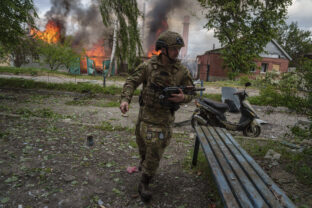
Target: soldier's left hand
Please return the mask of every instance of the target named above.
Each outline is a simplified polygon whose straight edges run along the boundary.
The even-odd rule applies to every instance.
[[[179,94],[171,94],[172,97],[168,98],[168,100],[176,103],[179,103],[184,101],[184,94],[182,90],[180,89],[178,90],[180,91]]]

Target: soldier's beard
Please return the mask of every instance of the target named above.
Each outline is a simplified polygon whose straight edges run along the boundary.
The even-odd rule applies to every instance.
[[[178,59],[178,55],[174,57],[169,57],[171,56],[167,54],[169,53],[161,53],[161,55],[165,55],[163,56],[167,57],[169,63],[176,63]]]

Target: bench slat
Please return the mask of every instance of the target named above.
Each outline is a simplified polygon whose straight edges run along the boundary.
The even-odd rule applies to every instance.
[[[230,162],[233,163],[233,168],[237,173],[240,179],[243,175],[243,179],[248,180],[247,184],[243,181],[242,181],[244,186],[245,185],[254,187],[256,188],[252,190],[244,189],[247,191],[253,193],[253,191],[255,191],[261,195],[261,200],[264,200],[268,205],[268,206],[276,208],[282,207],[263,181],[249,164],[248,162],[241,154],[227,137],[221,129],[222,128],[216,128],[208,127],[208,128],[212,133],[213,131],[214,138],[219,138],[220,142],[223,147],[223,151],[227,156]]]
[[[196,126],[195,129],[196,132],[200,141],[201,145],[203,149],[206,154],[205,155],[210,167],[214,177],[217,182],[218,190],[221,192],[222,200],[225,206],[230,208],[235,207],[240,207],[238,204],[236,199],[232,192],[232,191],[227,182],[225,177],[222,172],[220,167],[215,157],[214,156],[212,151],[207,141],[203,132],[199,126]]]
[[[258,207],[256,208],[262,207],[264,208],[268,206],[263,200],[260,194],[258,193],[250,182],[247,176],[243,172],[235,160],[228,151],[224,145],[220,140],[219,136],[210,127],[208,128],[202,125],[202,129],[206,136],[207,140],[210,145],[225,175],[230,186],[231,186],[234,193],[239,199],[240,205],[243,207]]]
[[[259,176],[269,188],[272,192],[279,200],[280,203],[283,207],[294,208],[296,207],[293,203],[287,196],[273,181],[263,170],[249,154],[237,143],[230,133],[228,133],[225,129],[221,129],[227,136],[228,138],[237,149],[245,158],[253,169],[256,171]]]

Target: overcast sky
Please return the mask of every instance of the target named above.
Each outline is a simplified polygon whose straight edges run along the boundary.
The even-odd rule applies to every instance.
[[[205,19],[201,19],[195,16],[191,16],[191,20],[189,36],[189,48],[188,53],[193,57],[197,55],[201,54],[208,50],[212,50],[213,44],[217,47],[219,47],[218,40],[213,37],[213,32],[205,30],[203,27],[205,23]],[[298,22],[299,27],[304,30],[308,30],[312,31],[312,0],[293,0],[293,4],[288,8],[288,15],[287,22]],[[45,13],[51,8],[50,0],[34,0],[34,3],[38,11],[39,16],[43,19]],[[177,18],[173,18],[174,20],[169,23],[169,28],[177,32],[182,33],[182,21],[179,23],[177,23]],[[87,6],[91,0],[81,0],[82,3]],[[172,14],[174,16],[178,14]],[[140,0],[141,2],[144,0]],[[150,2],[150,0],[146,2]],[[177,13],[180,11],[176,11]]]

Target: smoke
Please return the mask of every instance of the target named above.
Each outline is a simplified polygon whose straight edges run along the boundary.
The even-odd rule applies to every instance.
[[[197,55],[202,55],[206,50],[211,50],[214,43],[218,48],[220,45],[217,39],[213,37],[213,31],[209,31],[203,27],[207,22],[205,18],[205,12],[200,5],[198,1],[176,0],[156,0],[154,1],[149,1],[150,3],[146,4],[147,8],[147,12],[145,20],[146,24],[145,35],[144,42],[145,40],[145,49],[149,50],[154,45],[158,35],[159,35],[158,31],[163,29],[163,22],[169,23],[168,24],[166,29],[180,33],[182,36],[183,26],[183,17],[186,15],[190,16],[189,34],[188,43],[188,47],[187,58],[195,59]],[[143,7],[143,2],[139,0],[141,7]]]
[[[76,46],[89,47],[101,40],[105,39],[109,39],[112,33],[112,29],[104,26],[99,8],[98,0],[91,0],[89,4],[82,4],[81,0],[74,0],[76,1],[68,0],[50,0],[52,6],[50,10],[45,14],[46,19],[51,19],[62,25],[62,33],[66,34],[66,28],[69,32],[72,37],[73,45]]]
[[[151,5],[151,8],[146,17],[148,29],[147,37],[146,42],[149,49],[152,44],[154,44],[155,40],[158,38],[159,32],[164,31],[168,29],[167,21],[168,21],[169,14],[175,10],[176,9],[180,8],[185,4],[186,0],[170,0],[172,1],[164,0],[158,0],[153,2],[153,5]]]

